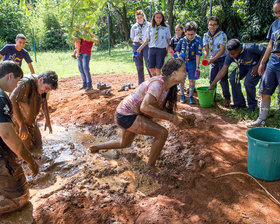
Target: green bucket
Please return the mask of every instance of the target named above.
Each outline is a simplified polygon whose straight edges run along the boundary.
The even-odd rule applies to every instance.
[[[253,176],[257,178],[269,181],[274,181],[280,179],[280,130],[272,128],[266,127],[260,127],[258,128],[253,128],[247,131],[248,143],[248,158],[247,162],[248,172]]]
[[[206,90],[210,87],[199,87],[197,88],[196,88],[199,101],[200,106],[203,107],[211,107],[213,104],[215,89],[210,90]]]

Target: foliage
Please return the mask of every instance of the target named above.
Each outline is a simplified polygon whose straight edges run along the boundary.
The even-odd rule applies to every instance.
[[[0,39],[9,43],[14,43],[15,38],[18,33],[24,33],[24,28],[26,20],[24,14],[24,10],[21,9],[15,0],[2,0],[0,6]]]

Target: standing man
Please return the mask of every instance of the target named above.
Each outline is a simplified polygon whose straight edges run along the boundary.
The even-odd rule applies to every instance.
[[[221,69],[223,67],[227,52],[226,51],[227,37],[225,33],[219,29],[219,21],[218,17],[214,16],[211,16],[208,20],[208,32],[204,34],[203,41],[204,51],[204,55],[203,60],[207,58],[208,55],[210,55],[210,59],[208,61],[208,65],[210,65],[209,76],[210,84],[211,84]],[[220,84],[222,88],[223,95],[225,99],[224,103],[225,107],[230,105],[230,97],[228,78],[228,73],[226,73],[224,77],[221,79]]]
[[[137,49],[145,42],[146,38],[146,33],[150,25],[150,23],[146,21],[146,17],[143,11],[141,10],[137,10],[136,13],[136,23],[131,27],[130,36],[130,37],[132,41],[133,42],[132,47],[133,52],[137,52]],[[137,69],[138,77],[138,85],[140,85],[145,80],[144,76],[143,57],[144,57],[146,67],[148,71],[149,76],[151,77],[151,75],[148,66],[148,55],[149,47],[145,46],[141,52],[139,52],[139,55],[135,55],[133,56],[133,60],[135,63]]]
[[[228,69],[232,62],[236,63],[237,66],[231,74],[230,77],[230,81],[232,89],[232,93],[234,105],[232,105],[232,108],[239,108],[246,107],[246,103],[241,89],[240,79],[241,80],[245,78],[244,84],[247,96],[248,108],[249,111],[254,111],[257,106],[256,93],[256,86],[260,80],[260,76],[258,74],[258,69],[261,59],[262,59],[266,49],[264,46],[250,43],[241,45],[239,39],[232,39],[228,41],[227,47],[228,53],[226,57],[224,64],[222,68],[208,89],[211,89],[215,86],[217,82],[223,78],[227,74]]]
[[[26,61],[30,70],[31,74],[35,74],[34,68],[33,68],[32,64],[32,60],[27,50],[24,49],[24,47],[26,43],[26,37],[22,34],[18,34],[15,40],[16,44],[8,44],[3,47],[0,51],[0,60],[3,56],[3,61],[7,60],[11,60],[15,62],[20,66],[21,66],[23,58]]]
[[[57,84],[58,78],[54,71],[46,71],[38,75],[27,75],[19,81],[17,86],[12,93],[10,97],[12,102],[14,113],[13,117],[20,137],[25,145],[29,151],[33,151],[35,149],[41,149],[42,147],[41,133],[37,125],[36,118],[40,110],[41,104],[46,119],[45,126],[45,131],[47,127],[52,134],[52,130],[47,104],[46,97],[46,93],[57,88]]]
[[[16,133],[12,121],[12,107],[11,102],[5,92],[11,92],[16,86],[18,81],[23,77],[23,73],[20,67],[16,63],[9,61],[0,63],[0,215],[20,209],[23,206],[28,203],[30,196],[24,173],[22,167],[17,162],[18,157],[24,160],[35,176],[39,171],[39,167],[29,151],[26,148]]]
[[[90,28],[90,26],[85,23],[83,24],[84,30],[82,36],[80,48],[80,55],[78,58],[78,67],[82,78],[83,84],[80,90],[84,89],[88,91],[92,90],[92,80],[91,78],[89,64],[91,56],[91,51],[93,44],[93,43],[98,44],[99,42],[96,36],[93,34],[89,32]]]

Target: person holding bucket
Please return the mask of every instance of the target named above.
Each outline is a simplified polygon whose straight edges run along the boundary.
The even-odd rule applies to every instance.
[[[194,115],[183,116],[173,112],[176,108],[177,96],[177,84],[185,82],[185,63],[179,59],[171,58],[164,64],[162,71],[162,75],[153,77],[145,81],[139,86],[119,104],[116,110],[116,119],[118,124],[122,129],[122,135],[121,139],[97,144],[90,146],[89,150],[92,152],[97,152],[103,149],[119,149],[129,147],[132,143],[137,134],[153,136],[154,140],[151,147],[147,168],[153,167],[164,145],[168,135],[168,131],[163,127],[154,121],[153,118],[161,119],[169,121],[178,126],[194,125]]]
[[[130,36],[131,39],[133,43],[132,45],[133,55],[133,60],[135,63],[137,69],[138,77],[138,85],[140,85],[145,80],[144,76],[144,72],[143,59],[144,57],[146,67],[148,71],[149,76],[151,77],[151,75],[148,66],[148,55],[149,47],[145,46],[141,52],[137,52],[137,50],[146,39],[146,33],[150,24],[151,23],[147,22],[146,17],[143,11],[141,10],[137,10],[135,14],[136,20],[137,22],[131,27]]]
[[[226,49],[227,40],[227,36],[224,32],[219,29],[219,20],[217,16],[211,16],[208,20],[208,32],[204,34],[203,40],[204,52],[203,61],[202,65],[206,66],[210,65],[209,76],[210,84],[211,84],[221,69],[223,67],[227,52]],[[230,105],[230,97],[228,78],[228,73],[226,72],[225,76],[221,79],[220,84],[221,85],[224,98],[225,98],[224,103],[225,107]],[[206,61],[206,59],[210,54],[210,59]]]
[[[261,96],[261,100],[258,119],[256,121],[247,124],[248,127],[252,127],[265,126],[265,122],[267,118],[270,107],[271,96],[275,91],[275,90],[280,83],[280,44],[279,46],[280,38],[280,0],[275,0],[273,7],[273,13],[277,18],[272,24],[266,37],[270,40],[264,56],[261,61],[259,69],[259,74],[263,76],[259,92]],[[269,58],[270,54],[271,54],[269,62],[265,70],[265,64]]]
[[[186,65],[186,71],[188,75],[189,83],[189,102],[190,104],[194,104],[195,102],[193,97],[193,93],[195,88],[195,80],[199,79],[200,70],[199,72],[200,57],[202,54],[202,41],[201,37],[196,34],[198,26],[197,25],[194,21],[190,21],[192,22],[188,22],[185,26],[185,33],[186,37],[182,38],[179,42],[175,50],[179,58],[185,61]],[[181,103],[185,103],[184,87],[184,83],[180,85],[180,101]]]
[[[217,83],[220,80],[226,75],[228,69],[232,62],[236,63],[236,67],[230,76],[230,81],[232,89],[233,103],[232,108],[239,108],[246,107],[246,103],[241,89],[241,85],[240,81],[245,78],[244,84],[247,96],[248,108],[249,111],[254,111],[257,106],[256,93],[256,86],[260,80],[260,76],[258,73],[258,68],[266,49],[264,46],[250,43],[241,45],[240,40],[236,39],[229,40],[227,45],[228,55],[227,55],[223,66],[210,86],[209,89],[212,89]]]

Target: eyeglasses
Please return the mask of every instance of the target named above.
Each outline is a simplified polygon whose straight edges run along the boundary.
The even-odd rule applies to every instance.
[[[208,26],[213,27],[219,25],[217,24],[208,24]]]

